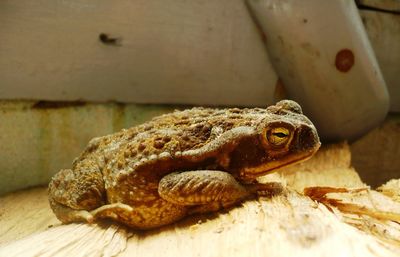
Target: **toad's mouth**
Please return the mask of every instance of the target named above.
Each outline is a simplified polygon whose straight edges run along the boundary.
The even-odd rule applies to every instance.
[[[309,151],[298,153],[294,155],[289,155],[285,157],[256,166],[243,168],[240,172],[240,176],[244,179],[254,179],[261,176],[274,172],[281,168],[290,166],[307,160],[311,158],[319,148],[319,146]]]

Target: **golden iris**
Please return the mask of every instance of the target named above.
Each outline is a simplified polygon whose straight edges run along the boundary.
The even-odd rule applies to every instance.
[[[281,127],[276,127],[278,128],[273,128],[268,131],[266,137],[267,135],[268,142],[274,145],[279,146],[286,143],[289,140],[290,132],[287,128]]]

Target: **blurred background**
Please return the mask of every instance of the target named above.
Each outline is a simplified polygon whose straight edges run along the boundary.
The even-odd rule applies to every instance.
[[[398,178],[400,173],[400,14],[400,0],[336,0],[332,1],[306,0],[299,4],[292,0],[199,0],[195,1],[177,0],[120,0],[116,1],[94,0],[55,0],[20,1],[2,0],[0,7],[0,194],[46,183],[59,169],[69,167],[91,138],[108,134],[143,122],[158,114],[192,106],[217,106],[264,107],[284,98],[294,99],[301,104],[306,114],[315,122],[324,144],[349,141],[352,152],[352,162],[363,180],[372,186],[381,184],[392,178]]]

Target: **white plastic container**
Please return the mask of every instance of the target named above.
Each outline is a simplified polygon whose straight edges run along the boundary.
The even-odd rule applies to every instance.
[[[267,47],[272,63],[284,85],[289,97],[301,103],[306,114],[308,114],[316,125],[322,138],[329,141],[346,139],[351,140],[360,136],[380,123],[387,114],[389,103],[389,99],[385,83],[356,7],[353,0],[332,0],[328,1],[312,0],[297,1],[293,0],[248,0],[250,10],[265,34]]]

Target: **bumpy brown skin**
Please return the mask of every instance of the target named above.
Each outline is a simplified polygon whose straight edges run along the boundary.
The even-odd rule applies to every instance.
[[[110,135],[92,139],[85,151],[74,161],[72,169],[62,170],[54,176],[49,185],[49,198],[50,204],[57,217],[64,223],[79,221],[91,222],[96,219],[108,217],[138,229],[148,229],[171,223],[189,214],[212,211],[235,204],[249,197],[271,190],[276,190],[276,185],[262,185],[255,182],[255,178],[283,166],[309,158],[318,150],[320,143],[315,127],[302,113],[301,108],[296,102],[284,100],[265,109],[258,108],[250,109],[219,109],[197,108],[175,112],[157,117],[144,124]]]

